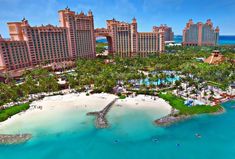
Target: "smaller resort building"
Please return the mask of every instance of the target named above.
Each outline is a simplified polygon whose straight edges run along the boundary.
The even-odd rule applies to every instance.
[[[212,64],[218,64],[224,61],[225,59],[225,57],[218,51],[220,50],[214,50],[211,55],[212,56],[210,56],[204,60],[205,63]]]

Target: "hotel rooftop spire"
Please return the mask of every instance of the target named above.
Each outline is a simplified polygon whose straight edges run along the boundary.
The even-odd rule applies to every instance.
[[[135,17],[132,19],[132,23],[137,23],[137,21]]]

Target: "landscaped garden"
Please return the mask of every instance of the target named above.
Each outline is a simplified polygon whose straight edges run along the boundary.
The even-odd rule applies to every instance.
[[[178,110],[179,110],[179,114],[184,115],[205,114],[203,113],[216,113],[223,110],[224,109],[220,106],[219,105],[217,106],[202,105],[198,106],[189,107],[186,105],[184,103],[185,100],[182,98],[176,96],[170,93],[160,93],[158,96],[163,99],[169,102],[170,105],[174,108]]]

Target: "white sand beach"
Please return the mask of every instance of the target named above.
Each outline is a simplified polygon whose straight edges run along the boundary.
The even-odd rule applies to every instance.
[[[149,115],[150,120],[155,120],[162,117],[167,115],[170,114],[171,110],[171,106],[164,100],[160,98],[151,96],[139,95],[135,97],[127,97],[126,99],[122,99],[118,100],[115,104],[116,107],[112,108],[110,113],[109,114],[110,116],[115,117],[115,116],[121,118],[123,114],[127,115],[129,114],[134,110],[135,110],[134,114],[135,113],[137,113],[136,111],[143,113]]]
[[[171,106],[165,101],[162,99],[158,97],[148,96],[143,95],[139,95],[135,97],[127,97],[127,98],[122,100],[118,100],[116,103],[117,105],[122,106],[138,109],[154,109],[169,110],[169,111],[171,110]]]
[[[93,127],[92,117],[86,116],[86,112],[97,111],[102,110],[107,104],[117,97],[117,96],[110,94],[100,93],[102,94],[95,94],[87,96],[84,92],[80,94],[71,94],[47,97],[42,100],[33,102],[30,109],[25,112],[23,112],[12,117],[6,121],[0,123],[0,133],[30,133],[34,134],[39,135],[41,131],[45,131],[45,129],[50,133],[58,133],[66,131],[72,131],[75,129],[86,127]],[[160,114],[160,117],[169,114],[171,109],[170,105],[163,100],[158,98],[155,99],[150,96],[146,96],[140,95],[136,97],[129,97],[125,99],[121,99],[117,101],[114,105],[114,107],[121,107],[124,112],[126,108],[127,109],[146,109],[151,110],[152,113]],[[117,111],[117,113],[121,113],[122,111]]]

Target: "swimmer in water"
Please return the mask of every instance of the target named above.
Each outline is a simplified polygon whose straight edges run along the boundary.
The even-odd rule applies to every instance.
[[[155,138],[154,137],[153,142],[158,142],[158,140],[159,139]]]
[[[198,138],[201,138],[201,135],[197,133],[194,135]]]

